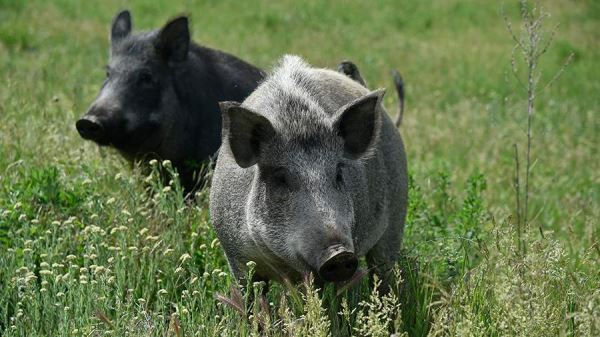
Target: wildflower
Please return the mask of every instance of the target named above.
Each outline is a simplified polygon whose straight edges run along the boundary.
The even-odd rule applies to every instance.
[[[64,266],[64,264],[57,263],[53,263],[52,266],[54,268],[63,268]]]
[[[18,217],[18,221],[22,221],[26,220],[27,217],[26,214],[20,214],[19,219]]]
[[[165,160],[162,162],[162,166],[167,167],[171,165],[171,161],[169,160]]]
[[[149,164],[152,166],[156,166],[158,162],[156,159],[153,159],[149,161]]]
[[[202,244],[199,246],[199,250],[203,250],[207,248],[207,245],[206,244]]]
[[[44,293],[47,292],[47,289],[44,287],[40,289],[40,293]]]
[[[97,213],[96,215],[95,213],[91,215],[90,218],[92,220],[93,220],[99,217]]]
[[[165,193],[167,193],[171,191],[171,186],[167,186],[165,187],[164,187],[162,191]]]
[[[85,267],[81,267],[79,270],[80,273],[85,273],[89,270]]]
[[[25,248],[24,250],[23,248],[23,253],[25,254],[33,252],[31,251],[33,250],[29,248]]]
[[[189,259],[191,259],[191,256],[189,254],[185,253],[180,257],[180,259],[182,263]]]
[[[21,202],[17,202],[13,207],[14,210],[16,210],[20,208],[21,208],[22,204]]]
[[[163,252],[163,255],[166,255],[164,256],[168,255],[174,251],[174,249],[168,248]]]
[[[148,232],[148,228],[142,228],[139,232],[140,236],[142,236],[146,233]]]
[[[76,256],[71,254],[70,254],[66,256],[66,259],[69,261],[76,259]]]
[[[47,275],[51,275],[53,272],[51,270],[43,269],[39,271],[39,274],[43,276]]]
[[[115,202],[116,199],[114,197],[112,197],[110,198],[106,201],[107,206],[108,205],[109,205]]]
[[[139,303],[143,305],[145,302],[146,304],[146,300],[142,298],[140,298],[138,299],[138,303]]]
[[[217,274],[221,272],[221,269],[217,268],[213,270],[212,273],[213,275]]]
[[[56,297],[60,298],[65,296],[66,295],[62,292],[58,292],[56,295]]]
[[[165,289],[161,289],[158,291],[158,295],[163,295],[168,293]]]
[[[33,224],[38,224],[41,222],[37,219],[32,219],[31,222]]]
[[[61,222],[60,224],[60,221],[55,220],[54,222],[53,220],[51,224],[54,226],[60,226]]]
[[[248,261],[246,264],[246,266],[250,268],[254,268],[256,266],[256,262],[252,261]]]
[[[214,248],[219,245],[219,242],[217,238],[215,238],[211,243],[211,248]]]
[[[48,285],[48,281],[44,280],[41,282],[41,286],[45,286]]]
[[[135,246],[132,246],[128,247],[129,252],[130,251],[137,252],[138,250],[139,249]]]
[[[102,266],[97,266],[94,271],[95,276],[96,275],[102,273],[105,269],[106,271],[106,268]]]
[[[123,214],[129,217],[131,216],[131,213],[125,209],[124,209],[120,212]]]
[[[191,284],[195,283],[198,279],[198,277],[196,276],[192,278],[190,282],[190,284]]]
[[[180,267],[176,268],[175,272],[176,274],[180,273],[184,271],[184,268]]]
[[[107,262],[110,263],[112,263],[114,261],[114,257],[109,257],[111,258],[108,258]]]
[[[222,272],[217,275],[221,278],[228,276],[227,275],[227,273],[223,272]]]
[[[29,272],[25,277],[25,283],[29,283],[30,281],[37,280],[37,275],[36,277],[33,273]]]

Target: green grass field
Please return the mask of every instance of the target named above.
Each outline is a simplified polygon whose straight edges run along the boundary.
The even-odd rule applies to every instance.
[[[373,295],[365,278],[350,292],[327,287],[319,293],[309,284],[295,286],[273,285],[265,301],[248,301],[249,293],[263,285],[251,285],[243,296],[229,287],[234,283],[210,223],[207,206],[208,191],[201,192],[192,204],[181,199],[177,186],[162,186],[157,176],[162,164],[147,178],[130,169],[117,153],[80,139],[73,124],[93,100],[103,80],[108,48],[108,32],[111,19],[123,6],[120,1],[0,0],[0,336],[389,336],[392,331],[398,336],[600,336],[600,27],[600,2],[592,0],[549,0],[541,2],[552,15],[545,23],[548,31],[560,23],[555,40],[539,65],[544,83],[558,71],[571,52],[574,59],[557,82],[536,97],[529,225],[519,238],[514,220],[515,196],[513,186],[515,142],[524,154],[526,138],[526,94],[511,74],[510,62],[513,43],[503,20],[501,2],[479,0],[311,1],[135,1],[129,1],[135,29],[154,29],[180,13],[190,14],[194,41],[232,53],[268,70],[283,53],[299,54],[314,66],[333,67],[344,58],[357,63],[371,88],[392,86],[390,68],[398,68],[405,78],[407,97],[404,123],[400,130],[406,143],[411,179],[409,214],[406,226],[399,297]],[[506,0],[505,12],[518,30],[519,3]],[[393,115],[396,97],[390,89],[384,103]],[[144,191],[149,182],[155,193]]]

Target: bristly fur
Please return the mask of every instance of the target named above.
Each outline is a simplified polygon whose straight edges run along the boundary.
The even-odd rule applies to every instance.
[[[371,92],[359,83],[333,70],[313,68],[297,56],[285,56],[252,94],[241,104],[223,104],[223,140],[211,185],[210,210],[214,227],[226,253],[231,268],[236,277],[244,278],[247,261],[256,261],[256,275],[268,280],[289,279],[297,283],[305,273],[315,273],[326,281],[335,279],[321,269],[330,258],[331,249],[340,249],[356,257],[367,256],[367,263],[377,272],[382,272],[398,258],[407,203],[406,159],[401,138],[381,105],[382,90]]]
[[[346,104],[341,105],[325,95],[319,85],[318,79],[325,73],[329,76],[333,76],[340,86],[340,91],[349,88],[362,94],[367,94],[369,91],[346,77],[327,69],[314,69],[300,57],[295,55],[285,55],[279,61],[276,66],[250,98],[248,102],[257,103],[265,107],[260,111],[255,111],[268,119],[276,130],[283,130],[278,134],[283,137],[282,141],[288,143],[296,143],[306,149],[319,144],[330,144],[335,143],[334,136],[335,129],[333,124],[336,112],[345,105],[352,103],[353,99],[347,99]],[[371,145],[360,159],[367,160],[373,156],[379,136],[381,116],[377,117],[375,128],[376,132]],[[379,99],[378,104],[378,114],[385,113]],[[268,100],[269,104],[260,104],[264,100]]]

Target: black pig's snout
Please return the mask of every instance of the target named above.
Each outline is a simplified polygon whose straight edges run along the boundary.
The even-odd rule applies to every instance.
[[[321,262],[318,271],[319,276],[325,281],[330,282],[339,282],[348,280],[355,274],[358,264],[358,260],[355,254],[342,246],[338,245],[328,248],[322,255]]]
[[[82,138],[94,141],[101,143],[105,141],[106,136],[104,127],[102,123],[94,116],[84,116],[76,122],[76,128],[78,132]]]

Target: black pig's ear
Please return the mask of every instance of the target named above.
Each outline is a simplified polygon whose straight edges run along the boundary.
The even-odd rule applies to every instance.
[[[190,41],[190,36],[188,22],[188,17],[178,17],[168,22],[159,32],[156,43],[156,49],[166,62],[183,62],[187,57]]]
[[[276,133],[268,119],[248,109],[243,107],[238,102],[221,102],[220,107],[223,119],[222,133],[223,141],[229,144],[230,149],[237,164],[242,168],[246,168],[256,164],[262,148],[266,142],[270,140]]]
[[[111,31],[111,43],[117,41],[125,37],[130,34],[132,28],[132,24],[130,12],[127,10],[123,10],[117,14],[113,20]]]
[[[385,91],[381,89],[372,92],[349,103],[338,110],[335,118],[334,127],[337,131],[344,141],[344,156],[349,159],[358,159],[374,147],[378,139],[381,127],[381,110],[379,106],[384,95]]]

